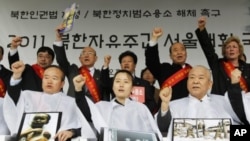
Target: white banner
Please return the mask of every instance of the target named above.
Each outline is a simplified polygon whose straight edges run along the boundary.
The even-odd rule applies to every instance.
[[[207,16],[207,29],[211,36],[217,52],[221,56],[221,48],[220,46],[227,37],[233,34],[239,36],[244,46],[247,58],[250,51],[250,0],[155,0],[77,0],[73,1],[53,0],[0,0],[0,14],[1,18],[0,23],[0,43],[5,49],[5,54],[2,63],[8,68],[8,62],[7,58],[8,46],[13,36],[17,35],[23,37],[23,42],[19,50],[21,59],[26,63],[32,64],[36,62],[36,50],[41,46],[52,46],[55,38],[55,28],[62,22],[63,12],[65,8],[70,6],[75,1],[79,6],[79,11],[73,29],[64,36],[64,43],[67,49],[67,53],[69,60],[73,63],[80,65],[78,58],[82,47],[89,45],[96,49],[98,57],[95,67],[101,68],[103,61],[103,57],[108,54],[112,56],[111,66],[112,74],[120,67],[118,57],[121,52],[128,50],[134,51],[138,56],[138,63],[136,69],[136,75],[140,77],[140,72],[145,66],[144,48],[148,42],[151,32],[154,27],[162,27],[164,31],[164,35],[160,38],[159,42],[161,62],[171,62],[169,55],[169,47],[172,42],[179,41],[184,43],[188,49],[188,57],[187,62],[193,65],[202,64],[208,66],[207,62],[198,42],[194,31],[197,27],[197,20],[202,15]]]

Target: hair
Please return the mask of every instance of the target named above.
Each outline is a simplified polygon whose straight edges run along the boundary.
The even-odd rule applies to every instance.
[[[126,51],[122,53],[121,53],[119,57],[119,63],[121,64],[123,58],[127,56],[131,56],[132,57],[135,64],[137,64],[137,56],[134,52],[130,51]]]
[[[65,74],[63,70],[60,66],[56,65],[50,65],[43,70],[46,70],[50,68],[56,68],[62,72],[62,78],[61,78],[63,82],[65,79]]]
[[[172,50],[171,50],[174,45],[177,44],[183,44],[179,42],[174,42],[169,48],[169,54],[172,54]],[[187,48],[183,45],[185,49]]]
[[[245,61],[247,61],[247,58],[244,52],[242,55],[242,59],[245,59],[241,61],[247,62]]]
[[[54,51],[49,47],[44,46],[40,47],[37,51],[37,55],[41,52],[48,52],[48,54],[52,56],[52,62],[54,59],[55,55]]]
[[[244,49],[242,44],[241,43],[240,39],[236,36],[232,36],[228,38],[227,39],[222,46],[222,56],[225,57],[226,53],[226,47],[229,43],[234,41],[235,42],[239,45],[239,53],[240,51],[239,59],[243,56],[244,52]]]
[[[197,66],[193,66],[191,70],[190,69],[189,74],[193,69],[200,68],[204,69],[205,70],[207,75],[208,75],[209,80],[212,81],[212,77],[211,70],[206,67],[207,66],[199,65],[195,65]]]
[[[1,54],[2,55],[4,55],[4,50],[2,46],[0,46]]]
[[[141,72],[140,77],[143,78],[143,75],[146,70],[148,70],[147,66],[146,68],[142,69]]]
[[[114,75],[113,80],[114,80],[119,73],[126,73],[131,79],[133,82],[133,76],[130,71],[122,69],[120,70],[118,70]],[[113,81],[113,82],[114,82],[115,81]]]

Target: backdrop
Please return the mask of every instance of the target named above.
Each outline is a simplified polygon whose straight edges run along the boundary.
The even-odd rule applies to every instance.
[[[248,58],[250,43],[250,0],[177,0],[81,0],[70,1],[56,0],[0,0],[0,44],[5,48],[5,54],[1,63],[9,68],[7,57],[8,47],[12,37],[16,35],[23,37],[23,42],[19,50],[21,59],[26,63],[34,64],[36,60],[36,50],[41,46],[52,46],[55,39],[55,27],[61,23],[65,8],[70,6],[75,1],[79,6],[79,10],[72,30],[64,36],[64,44],[67,50],[68,57],[71,62],[80,65],[78,58],[82,47],[89,45],[96,49],[98,57],[95,67],[101,68],[104,56],[108,54],[112,56],[111,67],[111,76],[116,70],[120,68],[118,57],[121,52],[128,50],[134,51],[138,56],[138,63],[136,69],[136,75],[140,77],[140,72],[145,66],[144,48],[148,42],[151,32],[154,27],[163,27],[164,33],[159,42],[160,58],[161,62],[171,62],[168,49],[171,44],[176,41],[183,42],[188,49],[188,57],[187,62],[193,65],[201,64],[208,66],[206,60],[198,42],[194,31],[197,27],[197,21],[200,16],[207,16],[207,29],[211,36],[214,45],[218,54],[221,55],[221,45],[225,39],[231,35],[235,35],[239,36],[245,48],[245,52]],[[55,60],[53,64],[57,64]]]

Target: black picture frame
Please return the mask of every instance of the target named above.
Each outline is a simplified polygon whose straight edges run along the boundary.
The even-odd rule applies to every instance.
[[[230,141],[230,131],[231,119],[229,118],[175,118],[173,119],[172,132],[172,141],[189,141],[194,140],[205,141],[209,140],[220,141]]]
[[[31,139],[32,138],[37,140],[42,139],[46,139],[49,141],[56,141],[53,138],[56,134],[61,124],[62,112],[27,112],[23,113],[22,119],[19,127],[16,139],[18,141],[26,141]]]

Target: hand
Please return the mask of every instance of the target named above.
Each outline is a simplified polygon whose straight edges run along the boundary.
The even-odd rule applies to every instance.
[[[65,28],[63,24],[61,24],[57,26],[55,31],[56,33],[56,41],[62,41],[62,38],[63,34],[59,32]]]
[[[63,130],[65,131],[60,131],[55,135],[54,139],[58,138],[58,141],[66,141],[68,139],[73,137],[73,132],[71,131]]]
[[[12,68],[13,75],[12,75],[14,79],[20,79],[23,72],[25,68],[25,66],[23,62],[21,61],[18,61],[14,62],[11,66],[11,70]]]
[[[79,92],[80,91],[81,91],[84,84],[85,84],[86,78],[84,77],[80,74],[78,75],[73,78],[73,82],[75,87],[75,91]]]
[[[17,47],[21,45],[22,41],[22,38],[19,36],[17,36],[13,38],[11,42],[11,46],[10,49],[17,49]]]
[[[172,88],[170,87],[166,87],[161,90],[160,91],[159,95],[162,101],[161,106],[161,110],[163,111],[167,111],[169,107],[169,103],[171,99],[172,95]]]
[[[153,29],[152,36],[151,40],[153,41],[156,41],[162,36],[163,32],[162,28],[158,27],[156,27]]]
[[[241,74],[242,72],[238,69],[234,69],[231,73],[231,83],[234,84],[239,83],[240,82]]]
[[[104,58],[104,67],[109,67],[109,65],[111,61],[111,56],[109,55],[105,55]]]
[[[198,20],[198,27],[200,30],[201,31],[205,29],[206,21],[206,17],[205,16],[201,16]]]

